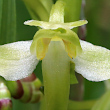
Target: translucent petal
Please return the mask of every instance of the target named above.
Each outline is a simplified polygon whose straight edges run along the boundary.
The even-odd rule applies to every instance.
[[[38,59],[42,60],[45,56],[47,52],[49,43],[50,43],[51,39],[49,38],[41,38],[39,39],[33,40],[31,47],[30,46],[31,53],[37,56],[37,60]]]
[[[24,78],[26,77],[33,72],[38,62],[38,61],[36,57],[37,56],[31,55],[30,50],[30,46],[32,42],[33,41],[19,41],[21,42],[16,42],[8,44],[2,45],[0,47],[0,75],[4,77],[7,80],[12,80],[12,81]]]
[[[24,24],[27,25],[34,26],[38,26],[42,28],[46,29],[47,26],[48,28],[51,23],[43,21],[33,20],[27,20],[29,21],[25,21]]]
[[[67,29],[71,29],[75,27],[81,26],[82,25],[87,24],[87,20],[82,20],[68,23],[61,23],[47,22],[43,21],[31,20],[27,20],[29,21],[25,21],[24,24],[27,25],[34,26],[38,26],[44,29],[56,29],[60,28]]]
[[[65,47],[65,49],[71,59],[73,56],[75,58],[77,55],[76,50],[76,46],[73,44],[67,41],[63,40]]]
[[[62,23],[64,23],[64,2],[60,1],[57,1],[55,5],[53,5],[51,10],[50,15],[49,22]]]
[[[68,26],[70,30],[71,29],[79,26],[81,26],[88,23],[88,21],[86,20],[81,20],[77,21],[68,23],[65,23],[65,26]]]
[[[100,46],[96,46],[92,44],[85,41],[80,40],[80,42],[82,49],[83,50],[81,54],[74,59],[73,60],[74,64],[75,62],[75,68],[76,72],[80,73],[81,74],[87,79],[93,81],[101,81],[105,80],[110,79],[110,50],[109,50],[105,48]]]
[[[41,29],[38,31],[36,33],[34,37],[33,42],[31,46],[31,53],[33,54],[38,53],[36,54],[38,59],[41,59],[45,57],[41,55],[39,55],[39,56],[37,55],[43,53],[45,55],[47,51],[49,43],[50,43],[50,40],[55,41],[59,41],[63,40],[64,42],[66,51],[71,58],[74,57],[75,57],[81,53],[82,51],[80,44],[79,39],[76,33],[68,29],[69,30],[61,29],[62,28],[54,30]],[[45,48],[47,50],[44,52]],[[74,48],[72,48],[73,46],[74,44]],[[40,42],[37,41],[39,40]],[[41,47],[41,52],[40,50]],[[41,56],[42,57],[38,57],[40,56]],[[41,44],[38,44],[39,43]]]

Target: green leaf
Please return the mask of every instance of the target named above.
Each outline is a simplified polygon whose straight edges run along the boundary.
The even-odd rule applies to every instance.
[[[92,108],[91,110],[110,110],[110,90],[106,91],[106,92],[95,104]]]
[[[49,14],[53,3],[53,0],[39,0],[44,6],[45,8],[48,12]]]
[[[43,5],[39,0],[23,0],[33,20],[34,19],[46,21],[50,20],[49,19],[49,14]]]
[[[0,38],[1,36],[0,44],[8,43],[9,42],[16,41],[16,9],[15,0],[7,0],[9,1],[5,0],[1,0],[0,3]]]
[[[72,62],[70,62],[70,84],[77,84],[78,83],[77,79],[75,75],[75,64]]]
[[[2,8],[3,0],[0,0],[0,34],[1,32],[1,27],[2,15]]]

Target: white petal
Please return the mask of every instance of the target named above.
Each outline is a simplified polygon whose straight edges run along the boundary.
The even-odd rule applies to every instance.
[[[100,46],[96,46],[92,44],[85,41],[80,41],[82,49],[83,49],[83,51],[81,55],[76,57],[77,58],[73,59],[73,61],[75,64],[75,68],[76,72],[77,72],[81,74],[87,79],[93,81],[101,81],[105,80],[110,79],[110,50],[109,50],[105,48]]]
[[[33,41],[19,41],[21,42],[16,42],[8,44],[2,45],[0,47],[0,75],[3,77],[7,80],[12,80],[12,81],[21,79],[26,77],[33,72],[35,68],[38,63],[38,61],[36,57],[37,56],[31,55],[30,50],[30,46],[32,42]]]

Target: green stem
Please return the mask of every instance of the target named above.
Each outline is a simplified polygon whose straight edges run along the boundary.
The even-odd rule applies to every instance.
[[[69,96],[70,80],[70,60],[63,46],[64,46],[62,42],[60,41],[52,41],[50,44],[48,51],[48,52],[45,57],[42,61],[42,67],[44,83],[44,87],[45,103],[46,109],[44,110],[67,110]]]

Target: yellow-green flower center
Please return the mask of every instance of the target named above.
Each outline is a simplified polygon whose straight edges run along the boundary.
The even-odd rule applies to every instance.
[[[85,20],[75,21],[77,22],[64,23],[64,3],[62,1],[58,1],[52,8],[50,15],[49,22],[39,21],[33,20],[27,21],[23,24],[34,26],[38,26],[43,28],[36,32],[36,33],[34,37],[33,42],[30,49],[32,54],[36,54],[37,58],[41,60],[42,59],[44,58],[46,53],[48,50],[49,43],[52,41],[63,41],[65,48],[66,51],[71,58],[74,57],[75,57],[79,54],[80,54],[82,50],[80,44],[79,39],[76,33],[69,29],[71,29],[75,27],[83,25],[87,23],[87,21]]]

